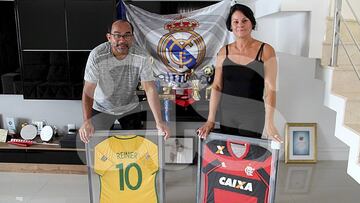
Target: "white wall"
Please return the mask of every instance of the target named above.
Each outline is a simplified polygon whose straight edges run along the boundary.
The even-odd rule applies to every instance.
[[[262,41],[266,42],[272,45],[277,52],[281,52],[290,54],[294,55],[307,57],[309,54],[309,33],[310,25],[309,27],[310,16],[310,12],[282,12],[269,15],[265,16],[257,20],[258,25],[256,30],[253,32],[253,36],[258,39]]]
[[[279,53],[278,55],[279,67],[277,102],[277,108],[278,112],[276,117],[277,125],[280,131],[284,133],[285,122],[298,122],[303,123],[314,122],[318,124],[318,159],[323,160],[347,160],[348,156],[348,147],[334,136],[335,129],[336,113],[332,110],[324,106],[324,97],[323,99],[325,85],[322,81],[315,79],[315,72],[317,64],[315,59],[306,58]]]
[[[266,0],[236,0],[232,1],[232,3],[236,2],[239,3],[249,6],[253,11],[256,19],[267,15],[275,13],[280,11],[281,5],[281,1],[283,0],[270,0],[272,1]]]
[[[81,101],[63,100],[24,100],[22,95],[0,95],[0,126],[6,128],[5,121],[5,117],[12,117],[18,119],[20,124],[23,122],[31,123],[33,119],[38,121],[45,120],[51,125],[56,125],[60,133],[66,132],[67,128],[67,124],[76,124],[77,128],[81,126],[82,122],[82,118]]]
[[[311,12],[310,24],[309,43],[309,53],[308,57],[313,58],[322,58],[322,43],[323,43],[326,31],[326,19],[328,15],[329,11],[329,7],[330,3],[329,0],[283,0],[282,2],[281,11],[307,11]]]

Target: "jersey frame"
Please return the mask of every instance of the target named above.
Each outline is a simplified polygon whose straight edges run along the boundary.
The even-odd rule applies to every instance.
[[[156,188],[158,200],[159,203],[165,203],[165,190],[164,167],[164,154],[165,152],[163,135],[159,134],[159,130],[99,130],[94,133],[89,142],[85,144],[86,156],[86,162],[88,173],[89,192],[90,198],[90,203],[98,203],[99,195],[93,186],[96,185],[96,181],[94,178],[95,173],[94,168],[93,158],[94,148],[96,144],[112,135],[136,135],[141,136],[147,138],[151,138],[151,140],[156,140],[156,144],[158,145],[158,151],[159,169],[156,182],[158,183],[158,187]]]
[[[255,144],[263,147],[270,151],[272,154],[271,169],[272,167],[270,178],[270,188],[268,198],[268,203],[274,203],[275,201],[276,181],[277,177],[278,163],[280,146],[277,142],[269,140],[252,138],[231,135],[219,133],[210,133],[206,139],[199,138],[198,145],[198,149],[199,155],[197,171],[197,180],[196,195],[197,203],[201,203],[204,198],[204,191],[205,185],[203,184],[204,180],[204,176],[202,172],[202,163],[204,150],[204,146],[208,143],[213,140],[221,140],[226,141],[228,140],[242,142],[247,142],[251,144]]]

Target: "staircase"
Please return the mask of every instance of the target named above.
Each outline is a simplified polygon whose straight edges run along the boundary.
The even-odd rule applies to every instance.
[[[335,136],[345,143],[350,147],[348,163],[348,174],[360,184],[360,80],[350,61],[349,56],[360,74],[360,52],[357,48],[355,43],[352,39],[344,23],[348,26],[356,40],[360,43],[360,25],[354,20],[347,20],[341,22],[340,29],[340,37],[345,47],[339,45],[338,58],[338,66],[334,67],[329,66],[331,54],[331,44],[333,28],[333,19],[329,17],[327,21],[327,29],[325,41],[323,43],[323,53],[321,62],[324,69],[322,70],[325,77],[324,80],[332,82],[327,82],[327,90],[325,94],[325,104],[332,109],[337,112]]]

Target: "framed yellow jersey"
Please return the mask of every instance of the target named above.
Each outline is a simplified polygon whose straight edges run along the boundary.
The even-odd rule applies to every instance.
[[[106,139],[95,146],[94,159],[94,170],[100,177],[100,203],[112,203],[116,202],[139,203],[147,202],[152,203],[158,202],[158,199],[156,189],[156,175],[159,170],[158,157],[158,147],[151,141],[143,137],[135,135],[116,135]]]

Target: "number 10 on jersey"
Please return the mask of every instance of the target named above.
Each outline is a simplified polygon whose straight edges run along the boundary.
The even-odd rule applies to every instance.
[[[141,186],[142,180],[142,171],[140,167],[137,163],[132,163],[128,165],[124,168],[124,164],[122,163],[115,166],[119,169],[119,181],[120,191],[124,191],[125,189],[125,184],[129,190],[136,190]],[[130,171],[133,167],[134,169],[132,170],[136,170],[137,174],[137,181],[136,185],[133,185],[130,181],[129,175]]]

